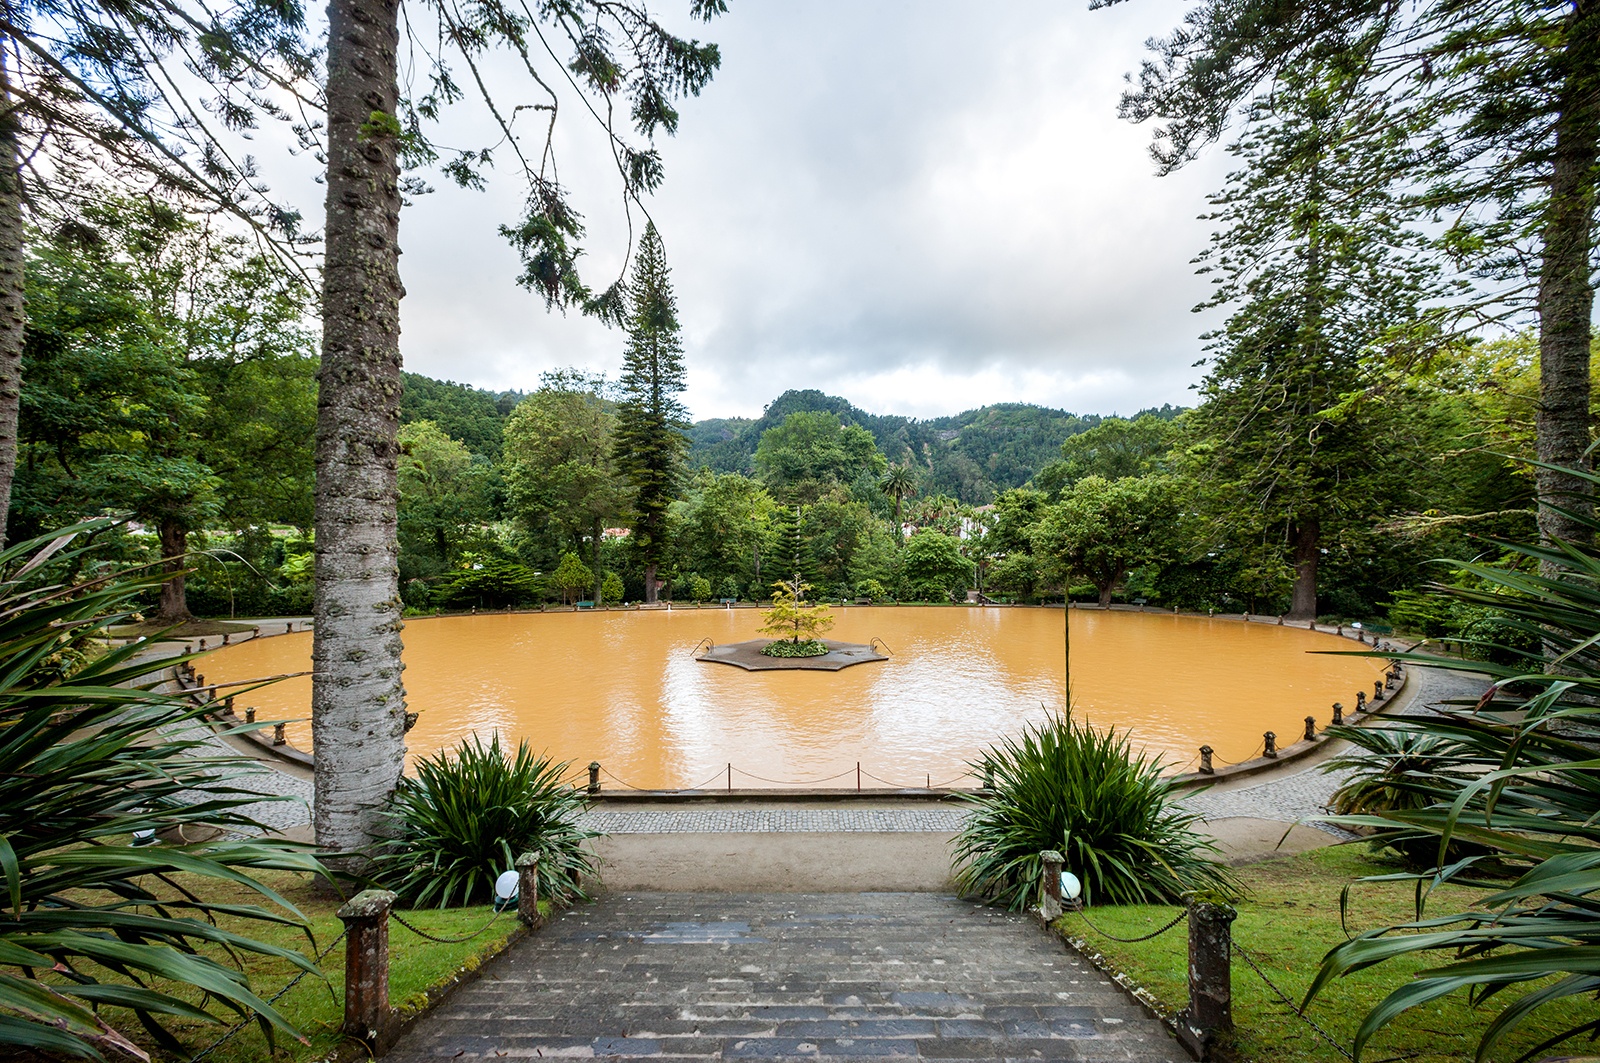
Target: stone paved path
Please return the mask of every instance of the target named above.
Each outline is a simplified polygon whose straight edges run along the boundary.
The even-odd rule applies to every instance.
[[[1188,1059],[1173,1039],[1087,962],[1025,918],[930,894],[614,894],[594,905],[572,909],[486,966],[481,977],[422,1020],[385,1058],[390,1063],[513,1058],[590,1057],[663,1059],[860,1060],[915,1058],[1173,1062]]]

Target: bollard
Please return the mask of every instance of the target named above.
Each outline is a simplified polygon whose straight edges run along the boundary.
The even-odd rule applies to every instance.
[[[234,696],[230,695],[225,698],[223,704],[223,712],[230,717],[234,715]]]
[[[1375,679],[1372,700],[1374,704],[1382,700],[1384,694],[1383,681]]]
[[[1332,708],[1331,725],[1342,725],[1343,721],[1343,710],[1342,703],[1334,702]]]
[[[230,634],[224,632],[222,645],[226,646],[230,644]]]
[[[1209,775],[1214,773],[1212,758],[1214,750],[1208,745],[1203,745],[1199,750],[1200,760],[1200,764],[1198,769],[1199,773]]]
[[[1189,1004],[1177,1016],[1177,1038],[1197,1060],[1212,1060],[1217,1042],[1232,1030],[1231,997],[1231,923],[1238,914],[1230,905],[1194,899],[1189,905]]]
[[[275,746],[281,746],[286,744],[286,727],[285,723],[281,722],[274,724],[274,729],[272,743]]]
[[[538,866],[543,854],[539,852],[530,852],[520,855],[515,862],[515,869],[518,874],[518,918],[523,924],[531,929],[542,925],[543,921],[538,909]]]
[[[408,733],[414,728],[420,717],[419,712],[413,711],[405,711],[404,716],[403,733]]]
[[[254,723],[256,719],[257,708],[253,707],[246,707],[245,719],[247,723]]]
[[[587,786],[587,793],[592,796],[597,795],[601,792],[600,773],[600,763],[594,760],[588,767],[589,780]]]
[[[1313,716],[1308,716],[1304,718],[1305,727],[1304,734],[1304,740],[1309,741],[1314,740],[1316,736],[1315,721]]]
[[[1342,623],[1337,626],[1336,634],[1341,637],[1343,636],[1343,628]]]
[[[1063,911],[1063,899],[1061,893],[1061,876],[1064,866],[1064,857],[1059,852],[1051,850],[1040,852],[1041,872],[1041,896],[1039,906],[1039,913],[1042,920],[1048,924],[1059,918]]]
[[[1355,712],[1359,714],[1366,711],[1366,695],[1364,690],[1358,690],[1356,695]]]
[[[201,651],[205,651],[207,648],[207,643],[205,638],[199,639],[198,648]]]
[[[385,1049],[390,1026],[389,992],[388,918],[397,894],[382,890],[367,890],[359,893],[338,910],[337,916],[345,924],[346,941],[345,1002],[343,1032],[366,1043],[375,1053]]]
[[[983,768],[982,786],[983,790],[990,792],[994,792],[994,773],[992,764],[986,763]]]
[[[205,678],[203,674],[193,673],[194,683],[195,687],[204,687],[205,683]]]
[[[1284,622],[1284,617],[1280,614],[1277,619],[1277,626],[1283,626]]]
[[[1271,731],[1264,732],[1264,741],[1263,756],[1271,758],[1276,758],[1278,754],[1276,744],[1276,737],[1275,733]]]

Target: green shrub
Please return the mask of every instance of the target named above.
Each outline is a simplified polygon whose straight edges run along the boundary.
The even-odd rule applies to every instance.
[[[877,579],[868,579],[860,581],[856,588],[857,596],[874,602],[886,599],[890,596],[885,587]]]
[[[263,769],[247,758],[217,755],[199,708],[185,699],[154,692],[161,670],[185,659],[142,657],[148,643],[104,649],[105,629],[130,617],[130,604],[159,585],[158,577],[141,576],[62,587],[45,567],[26,580],[27,563],[63,546],[41,538],[0,552],[0,746],[0,1046],[26,1046],[52,1058],[122,1056],[134,1020],[167,1048],[179,1047],[162,1024],[173,1018],[219,1023],[254,1016],[266,1031],[297,1032],[253,987],[245,966],[247,954],[284,958],[306,972],[317,970],[308,957],[216,925],[220,915],[263,924],[305,925],[300,913],[251,874],[259,870],[321,871],[306,846],[254,837],[267,829],[241,811],[242,806],[266,799],[250,790],[248,776]],[[129,847],[129,835],[200,826],[225,828],[230,836],[207,843]],[[259,895],[267,906],[209,902],[206,881],[245,886]],[[55,557],[56,576],[92,562],[85,550],[65,549]],[[205,991],[200,1005],[164,987],[183,982]],[[63,530],[66,539],[108,528],[108,521]]]
[[[822,641],[816,640],[793,641],[789,640],[777,640],[764,647],[761,652],[765,655],[778,658],[809,658],[823,655],[830,651]]]
[[[492,558],[473,562],[472,567],[454,572],[439,589],[439,597],[455,608],[502,608],[529,604],[541,594],[542,586],[538,576],[524,565],[513,561]]]
[[[974,766],[974,775],[993,779],[993,789],[962,796],[973,809],[955,843],[958,887],[964,895],[985,897],[1012,910],[1024,909],[1037,898],[1041,851],[1054,850],[1064,854],[1067,869],[1079,877],[1086,902],[1116,904],[1170,902],[1193,890],[1233,891],[1235,880],[1226,868],[1206,858],[1216,845],[1190,828],[1199,817],[1174,803],[1172,784],[1161,776],[1161,760],[1132,752],[1127,734],[1080,725],[1068,713],[1026,728],[1019,739],[1008,738],[984,753]]]
[[[624,583],[618,574],[608,570],[603,577],[601,591],[605,603],[617,603],[623,600],[626,593]]]
[[[496,732],[485,745],[476,735],[466,739],[453,751],[446,750],[416,762],[416,779],[403,779],[392,799],[390,814],[397,834],[377,856],[375,877],[416,907],[446,907],[491,901],[494,881],[524,852],[543,852],[539,873],[540,896],[559,902],[585,896],[570,872],[591,876],[596,869],[581,843],[598,835],[581,827],[577,818],[587,805],[583,793],[561,780],[569,765],[535,755],[525,739],[508,758]]]
[[[696,602],[706,602],[712,597],[713,589],[711,582],[707,578],[697,575],[691,575],[687,581],[687,591],[690,598]]]

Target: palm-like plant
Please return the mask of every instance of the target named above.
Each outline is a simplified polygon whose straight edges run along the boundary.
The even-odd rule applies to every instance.
[[[972,770],[975,775],[993,779],[992,787],[962,797],[973,809],[955,843],[956,881],[963,894],[986,897],[1015,911],[1037,899],[1041,851],[1059,850],[1083,885],[1085,899],[1092,903],[1129,904],[1174,901],[1190,891],[1236,892],[1236,882],[1227,868],[1206,858],[1217,851],[1212,841],[1190,829],[1199,816],[1175,804],[1171,783],[1162,776],[1162,761],[1133,751],[1127,734],[1111,729],[1102,732],[1076,722],[1069,713],[1035,726],[985,752]]]
[[[376,877],[417,907],[463,905],[491,900],[495,880],[523,852],[540,851],[539,895],[559,901],[583,896],[579,878],[594,874],[593,862],[582,843],[598,835],[582,827],[577,818],[587,805],[583,793],[562,780],[569,766],[534,754],[525,739],[509,757],[496,732],[487,743],[472,735],[457,747],[416,762],[416,780],[402,780],[393,797],[390,815],[397,829],[376,860]]]
[[[154,692],[161,669],[182,658],[150,659],[140,643],[107,650],[102,641],[109,626],[127,620],[133,599],[160,584],[159,576],[110,577],[66,587],[43,581],[44,574],[88,560],[83,548],[66,550],[76,536],[103,528],[103,522],[66,529],[58,539],[23,542],[0,551],[0,884],[0,1044],[98,1060],[106,1049],[148,1058],[114,1022],[124,1008],[166,1048],[180,1048],[161,1023],[171,1017],[217,1022],[227,1016],[256,1016],[270,1040],[274,1029],[298,1036],[289,1023],[254,990],[237,957],[246,952],[280,957],[314,973],[310,959],[216,925],[219,914],[266,923],[304,923],[291,905],[249,874],[256,869],[321,870],[303,845],[238,836],[263,830],[240,807],[261,800],[243,776],[260,768],[242,758],[215,755],[193,703]],[[220,825],[235,837],[212,843],[129,847],[129,836],[192,824]],[[204,879],[250,887],[272,907],[212,903],[205,899]],[[203,1001],[163,988],[174,983],[199,989]]]
[[[1480,1039],[1476,1054],[1481,1060],[1515,1027],[1552,1000],[1600,993],[1600,651],[1600,551],[1584,544],[1500,544],[1528,567],[1459,564],[1475,581],[1475,587],[1437,589],[1459,600],[1492,608],[1507,635],[1481,644],[1510,665],[1476,661],[1470,666],[1496,680],[1480,703],[1434,718],[1407,718],[1393,723],[1396,739],[1409,734],[1416,743],[1438,742],[1448,757],[1448,771],[1396,771],[1386,782],[1400,797],[1393,808],[1334,818],[1334,822],[1393,830],[1396,837],[1431,842],[1433,869],[1423,874],[1382,876],[1385,880],[1415,880],[1419,892],[1416,921],[1369,931],[1329,952],[1305,999],[1308,1004],[1332,979],[1409,953],[1440,952],[1450,961],[1419,973],[1368,1014],[1356,1037],[1356,1052],[1384,1025],[1406,1010],[1463,988],[1477,1004],[1521,985],[1531,989],[1505,1005]],[[1470,910],[1429,917],[1425,907],[1431,889],[1447,881],[1489,890]],[[1454,858],[1452,847],[1463,841],[1483,848],[1520,874],[1509,889],[1481,874],[1483,855]],[[1528,1056],[1577,1034],[1600,1030],[1600,1019],[1558,1031]],[[1461,667],[1461,661],[1416,653],[1404,655],[1417,663]],[[1600,531],[1592,514],[1573,514],[1584,527]],[[1553,661],[1517,646],[1546,645]],[[1600,486],[1600,476],[1573,472]]]
[[[895,532],[897,540],[903,537],[902,507],[904,498],[916,492],[916,477],[909,464],[896,464],[890,466],[880,477],[878,486],[881,492],[895,501]]]

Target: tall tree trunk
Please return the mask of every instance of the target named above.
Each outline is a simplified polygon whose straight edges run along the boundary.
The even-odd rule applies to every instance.
[[[1585,0],[1576,4],[1569,19],[1560,115],[1555,126],[1555,150],[1544,229],[1538,292],[1540,328],[1540,401],[1537,416],[1537,456],[1541,462],[1586,469],[1591,465],[1584,454],[1590,442],[1589,361],[1594,289],[1590,278],[1597,156],[1600,146],[1600,2]],[[1577,520],[1550,507],[1562,507],[1582,516],[1592,511],[1591,488],[1585,481],[1568,473],[1539,467],[1536,471],[1541,539],[1587,542],[1590,536]]]
[[[1114,588],[1114,584],[1108,584],[1098,588],[1098,604],[1101,609],[1109,609]]]
[[[193,619],[186,601],[186,578],[184,574],[187,564],[188,529],[183,523],[170,518],[163,518],[157,522],[158,537],[163,561],[163,571],[168,574],[160,589],[157,617],[162,621],[179,622]]]
[[[653,563],[647,563],[644,570],[645,603],[654,603],[658,602],[657,585],[657,565]]]
[[[322,348],[316,444],[316,474],[313,720],[316,842],[323,850],[360,853],[385,832],[381,813],[404,767],[404,697],[401,656],[402,609],[398,585],[397,476],[400,379],[398,237],[399,197],[395,114],[398,0],[330,0],[327,109],[329,121]],[[349,861],[354,869],[366,865],[364,854]]]
[[[1287,618],[1302,620],[1314,620],[1317,615],[1317,579],[1320,556],[1320,524],[1315,516],[1299,518],[1293,528],[1293,556],[1295,572],[1291,608]]]
[[[12,73],[6,65],[13,53],[9,47],[0,47],[0,545],[6,541],[10,498],[14,477],[18,444],[22,357],[26,317],[24,271],[24,226],[22,212],[22,183],[20,171],[19,128],[11,86]],[[0,46],[11,42],[0,36]]]

